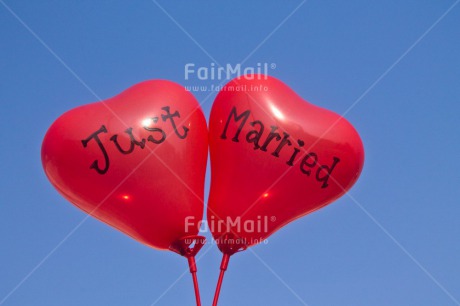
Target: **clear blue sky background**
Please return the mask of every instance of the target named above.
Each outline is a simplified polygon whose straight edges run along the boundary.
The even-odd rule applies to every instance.
[[[357,203],[348,197],[287,226],[269,239],[269,244],[252,248],[263,262],[249,251],[233,256],[224,284],[220,305],[303,305],[297,296],[310,306],[349,305],[460,305],[460,205],[459,119],[460,111],[460,5],[456,6],[424,36],[425,32],[455,3],[451,0],[433,1],[328,1],[308,0],[283,25],[279,25],[302,1],[237,1],[216,3],[188,1],[158,3],[220,64],[236,64],[257,48],[244,66],[250,66],[260,62],[275,63],[277,67],[269,73],[279,78],[312,103],[342,113],[360,99],[346,116],[362,135],[366,150],[366,162],[362,176],[350,193]],[[160,298],[156,305],[193,305],[193,293],[189,274],[175,282],[187,269],[185,260],[172,253],[152,250],[93,219],[89,219],[61,244],[64,239],[86,216],[60,197],[44,176],[40,160],[40,145],[46,130],[59,115],[70,109],[97,99],[76,77],[77,76],[102,98],[108,98],[145,79],[168,79],[184,85],[212,85],[216,81],[184,80],[184,64],[209,65],[211,60],[153,1],[24,1],[0,0],[0,132],[1,136],[0,165],[0,301],[7,297],[2,305],[150,305]],[[199,275],[204,305],[210,305],[220,262],[220,252],[214,246],[199,263]],[[9,12],[4,3],[47,45],[49,50]],[[207,118],[215,94],[202,105]],[[198,92],[195,97],[201,102],[208,93]]]

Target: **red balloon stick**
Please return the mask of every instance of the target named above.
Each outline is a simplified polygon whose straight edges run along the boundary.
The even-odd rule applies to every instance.
[[[230,258],[234,254],[238,252],[246,250],[248,246],[244,239],[238,238],[232,233],[226,233],[216,240],[218,246],[223,255],[220,267],[220,272],[216,288],[213,302],[212,306],[217,306],[221,288],[225,272],[227,270]]]
[[[193,235],[184,237],[171,245],[170,249],[178,254],[187,258],[190,272],[192,276],[195,294],[196,302],[196,306],[201,306],[201,302],[197,274],[197,270],[195,258],[196,255],[204,245],[206,241],[205,237]]]

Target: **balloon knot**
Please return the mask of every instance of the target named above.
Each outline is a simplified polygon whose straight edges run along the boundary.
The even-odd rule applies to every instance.
[[[217,245],[221,252],[225,254],[230,256],[238,252],[243,251],[247,249],[248,245],[245,238],[242,238],[238,237],[231,233],[225,233],[217,239],[216,240]]]
[[[193,257],[199,252],[206,242],[206,238],[202,236],[194,235],[186,236],[179,239],[172,243],[169,249],[174,252],[178,253],[180,255],[188,258]]]

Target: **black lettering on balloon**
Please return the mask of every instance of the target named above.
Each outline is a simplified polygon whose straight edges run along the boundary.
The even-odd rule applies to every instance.
[[[167,106],[160,108],[166,112],[166,115],[161,115],[163,121],[165,122],[169,119],[176,134],[180,139],[184,139],[186,138],[189,131],[189,130],[187,127],[183,126],[184,133],[183,135],[179,133],[179,132],[174,121],[174,117],[176,117],[180,118],[180,115],[178,111],[177,111],[172,114],[170,112],[170,107],[168,106]]]
[[[158,144],[159,144],[165,141],[166,137],[166,135],[164,131],[162,129],[158,128],[153,128],[145,126],[144,125],[144,129],[148,131],[160,133],[161,134],[161,138],[159,139],[157,139],[151,135],[149,136],[148,136],[147,140],[153,143]],[[157,123],[158,121],[158,117],[155,117],[151,118],[153,123]],[[173,124],[174,129],[175,129],[175,125]],[[169,112],[169,106],[168,108],[168,114]],[[185,136],[184,137],[185,139]]]
[[[316,174],[316,178],[319,182],[323,182],[321,188],[326,188],[328,185],[328,180],[338,162],[340,161],[340,159],[336,157],[333,157],[333,162],[331,166],[329,166],[323,165],[319,167]],[[322,177],[320,177],[321,172],[323,172],[326,174]]]
[[[240,142],[238,138],[240,133],[250,114],[250,111],[248,110],[239,115],[237,114],[236,107],[233,107],[230,113],[223,131],[220,137],[222,139],[227,139],[226,135],[229,124],[232,117],[233,115],[234,121],[235,122],[242,120],[242,121],[235,134],[233,138],[232,137],[232,141],[236,142]]]
[[[271,126],[271,131],[270,133],[267,137],[264,143],[261,147],[260,150],[265,151],[267,151],[267,147],[271,141],[275,138],[276,138],[276,141],[279,141],[281,138],[280,134],[274,132],[279,128],[275,126]]]
[[[103,133],[107,133],[107,129],[103,124],[98,130],[91,134],[88,138],[81,140],[82,143],[84,148],[86,148],[90,140],[93,139],[95,140],[103,154],[105,162],[105,167],[100,169],[98,160],[93,161],[89,168],[91,169],[95,169],[98,173],[102,175],[106,173],[108,171],[109,167],[109,158],[107,152],[102,143],[98,135],[98,134]]]
[[[114,144],[117,150],[121,153],[125,155],[133,153],[137,145],[142,149],[144,149],[147,141],[157,144],[161,144],[166,140],[167,136],[163,129],[156,127],[144,126],[144,130],[151,132],[147,139],[143,138],[137,140],[133,133],[133,129],[131,126],[124,131],[129,137],[129,145],[126,139],[126,135],[122,135],[121,138],[126,140],[120,140],[119,134],[114,134],[109,138]],[[102,153],[104,158],[105,166],[103,167],[100,166],[101,162],[97,159],[93,161],[89,168],[94,170],[98,173],[103,175],[108,171],[110,164],[109,156],[107,151],[98,135],[102,133],[108,133],[108,131],[104,124],[100,128],[85,139],[81,140],[83,147],[87,148],[90,141],[94,139]],[[162,108],[166,113],[166,115],[161,115],[163,122],[170,121],[176,135],[181,139],[185,139],[187,136],[190,129],[182,125],[183,133],[180,133],[174,119],[175,117],[180,118],[179,110],[171,114],[169,105]],[[159,121],[159,117],[150,118],[153,123],[157,123]]]
[[[254,128],[247,131],[244,139],[254,150],[258,149],[262,151],[267,152],[269,146],[272,142],[276,142],[276,148],[272,151],[271,155],[279,159],[281,151],[285,148],[292,146],[292,150],[284,149],[292,153],[286,164],[292,167],[299,155],[305,145],[304,141],[300,139],[297,140],[297,147],[291,140],[290,135],[284,131],[282,136],[277,131],[280,127],[271,125],[271,130],[263,142],[262,138],[265,131],[265,126],[263,122],[259,120],[254,120],[248,124]],[[338,157],[333,157],[333,161],[331,165],[321,165],[317,152],[310,152],[301,158],[299,170],[308,177],[314,177],[318,183],[322,183],[320,188],[325,188],[329,186],[328,181],[333,172],[340,160]],[[231,123],[231,133],[234,133],[231,139],[234,142],[239,142],[239,137],[243,129],[251,114],[250,109],[238,114],[236,107],[233,106],[228,117],[221,135],[220,136],[221,139],[227,139],[227,132]]]
[[[298,148],[294,148],[294,151],[291,157],[287,163],[289,166],[293,166],[295,164],[293,164],[295,159],[297,155],[300,151],[300,149]],[[299,139],[298,141],[298,145],[301,147],[305,146],[304,145],[304,141]]]
[[[308,176],[311,174],[311,170],[307,170],[306,167],[311,168],[315,167],[317,163],[318,157],[316,153],[311,152],[304,156],[300,165],[300,170],[305,174]],[[310,158],[311,159],[313,160],[310,162],[308,162]]]
[[[151,142],[156,144],[160,144],[165,141],[166,137],[166,135],[164,131],[158,128],[158,129],[155,130],[159,132],[163,135],[162,136],[160,139],[156,139],[151,135],[148,136],[147,140]]]
[[[280,152],[285,145],[291,146],[292,144],[290,140],[288,138],[291,136],[285,132],[283,132],[283,138],[276,149],[275,150],[272,154],[273,156],[278,157]]]
[[[246,135],[246,139],[248,143],[253,143],[254,145],[254,150],[256,150],[260,148],[259,141],[264,131],[264,126],[262,122],[258,120],[257,120],[253,122],[250,122],[250,125],[254,127],[256,124],[260,126],[260,129],[258,130],[255,129],[251,131]]]
[[[140,140],[142,141],[137,141],[134,137],[132,133],[132,129],[130,126],[125,132],[129,135],[130,139],[130,145],[128,149],[124,150],[121,146],[118,141],[118,135],[116,134],[111,137],[110,140],[113,141],[118,150],[123,154],[128,154],[132,153],[136,145],[140,147],[142,150],[145,146],[145,139]]]

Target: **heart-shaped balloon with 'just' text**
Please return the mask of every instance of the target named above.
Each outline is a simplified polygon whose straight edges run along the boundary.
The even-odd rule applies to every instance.
[[[203,211],[204,180],[207,156],[207,128],[205,118],[195,98],[180,85],[165,80],[154,80],[140,83],[107,100],[78,107],[65,113],[54,122],[46,134],[42,147],[42,161],[46,174],[53,185],[65,198],[84,211],[141,242],[157,249],[167,249],[184,237],[198,234],[198,223],[186,225],[187,219],[201,220]]]
[[[262,241],[287,223],[314,211],[332,202],[349,190],[356,181],[362,169],[364,160],[364,149],[358,133],[346,119],[332,112],[308,103],[282,82],[266,75],[246,75],[231,81],[220,91],[213,104],[210,120],[211,188],[208,206],[208,225],[222,252],[231,253],[236,250],[226,249],[224,237],[238,238],[237,246],[247,247]]]

